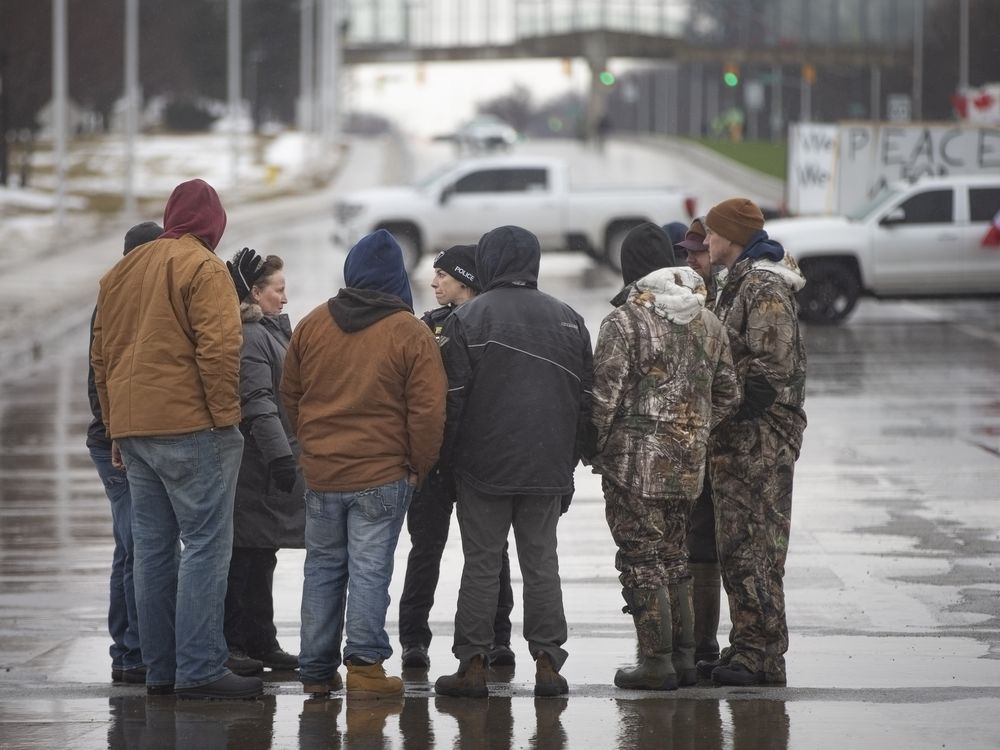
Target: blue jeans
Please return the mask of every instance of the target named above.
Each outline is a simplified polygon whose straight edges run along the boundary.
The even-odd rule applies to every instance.
[[[132,532],[130,488],[126,473],[112,466],[110,449],[90,447],[90,455],[104,486],[111,507],[113,536],[115,544],[110,579],[110,597],[108,615],[108,629],[113,642],[109,649],[113,669],[132,669],[143,665],[139,636],[138,619],[133,579],[134,549]]]
[[[357,657],[371,663],[389,658],[392,652],[385,624],[396,545],[413,492],[413,486],[405,478],[381,486],[352,492],[320,492],[306,489],[306,511],[304,580],[301,611],[300,673],[304,680],[330,680],[341,663],[340,652],[346,599],[346,642],[343,659]]]
[[[143,654],[147,668],[147,686],[174,684],[176,689],[203,686],[228,674],[225,664],[228,653],[223,631],[224,607],[233,534],[233,511],[236,482],[242,455],[243,437],[236,426],[179,435],[123,438],[119,442],[131,485],[135,555],[135,586]],[[177,541],[184,543],[179,553]]]

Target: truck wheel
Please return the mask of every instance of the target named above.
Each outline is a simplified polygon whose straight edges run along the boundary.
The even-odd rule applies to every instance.
[[[611,269],[617,273],[621,273],[621,254],[622,244],[626,236],[630,230],[642,223],[641,221],[619,221],[611,225],[606,232],[605,253],[604,260]]]
[[[800,317],[807,321],[822,324],[836,324],[844,320],[854,309],[860,294],[860,283],[856,272],[845,263],[833,261],[817,261],[803,266],[803,272],[807,280],[806,286],[797,294],[800,307]]]
[[[419,230],[411,224],[386,224],[377,228],[388,230],[394,236],[402,251],[404,264],[408,272],[413,270],[418,264],[421,256],[421,244]]]

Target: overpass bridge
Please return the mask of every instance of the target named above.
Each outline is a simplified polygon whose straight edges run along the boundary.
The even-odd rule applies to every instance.
[[[611,91],[599,81],[610,60],[626,59],[663,74],[640,95],[660,100],[650,106],[663,111],[682,106],[688,115],[687,132],[699,133],[728,104],[768,111],[772,137],[780,137],[790,99],[799,99],[798,119],[811,119],[812,88],[817,82],[817,71],[836,71],[830,85],[843,85],[845,76],[867,78],[868,117],[877,119],[882,108],[882,73],[910,80],[919,8],[912,0],[351,0],[347,2],[341,55],[345,65],[389,63],[432,63],[539,58],[583,59],[589,67],[591,81],[587,100],[586,133],[592,136],[606,115]],[[720,83],[725,70],[738,70],[755,91],[726,91]],[[676,113],[667,112],[659,121],[677,120]]]
[[[573,0],[356,0],[348,4],[342,51],[343,64],[424,63],[542,58],[585,59],[591,73],[586,120],[587,133],[592,136],[606,114],[610,92],[598,79],[611,59],[628,59],[663,69],[667,81],[659,88],[661,104],[678,103],[682,76],[687,79],[686,109],[691,113],[689,130],[701,131],[719,106],[718,84],[724,71],[743,67],[755,71],[753,80],[768,85],[767,106],[772,113],[772,131],[781,129],[772,112],[783,110],[784,89],[797,88],[801,118],[807,120],[817,69],[837,70],[840,82],[844,74],[866,74],[869,80],[870,118],[880,114],[882,71],[908,75],[913,63],[918,0]]]

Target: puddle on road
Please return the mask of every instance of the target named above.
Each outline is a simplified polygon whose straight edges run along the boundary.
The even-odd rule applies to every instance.
[[[734,695],[725,700],[684,698],[682,693],[670,696],[657,695],[639,699],[574,697],[541,699],[495,698],[484,700],[409,697],[396,701],[353,700],[342,697],[319,699],[282,693],[244,702],[190,702],[167,698],[148,699],[143,695],[7,702],[0,713],[5,743],[12,747],[126,748],[218,748],[265,749],[274,748],[480,748],[494,750],[529,747],[550,750],[573,748],[618,748],[632,750],[659,748],[784,750],[843,747],[859,750],[885,747],[889,736],[896,747],[952,747],[957,740],[963,749],[993,748],[1000,724],[995,714],[995,698],[961,699],[946,703],[928,702],[871,703],[859,701],[784,700]]]

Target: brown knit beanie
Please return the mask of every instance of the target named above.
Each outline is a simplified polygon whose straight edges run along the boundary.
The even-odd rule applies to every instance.
[[[759,207],[747,198],[732,198],[719,203],[710,210],[705,219],[705,224],[711,231],[736,244],[745,247],[756,233],[763,229],[764,223],[764,217]]]

